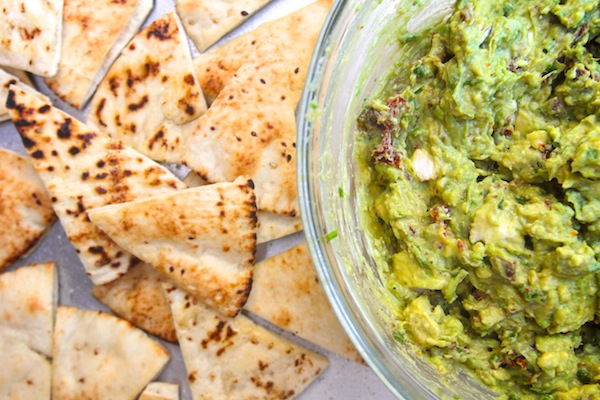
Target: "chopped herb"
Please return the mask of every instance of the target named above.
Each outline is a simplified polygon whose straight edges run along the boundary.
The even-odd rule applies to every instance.
[[[338,232],[335,230],[326,235],[325,238],[328,241],[330,241],[334,239],[338,236]]]

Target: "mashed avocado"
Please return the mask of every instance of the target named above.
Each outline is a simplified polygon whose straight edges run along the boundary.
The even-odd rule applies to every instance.
[[[386,273],[388,286],[398,300],[398,332],[394,335],[417,345],[442,370],[451,370],[456,363],[464,365],[507,399],[600,399],[600,305],[598,299],[600,260],[600,63],[600,0],[513,0],[479,1],[461,0],[450,18],[439,26],[417,34],[400,35],[401,48],[419,56],[398,62],[379,94],[366,102],[357,124],[357,163],[368,172],[366,182],[360,182],[369,194],[363,208],[369,221],[366,229],[384,255],[380,261]]]

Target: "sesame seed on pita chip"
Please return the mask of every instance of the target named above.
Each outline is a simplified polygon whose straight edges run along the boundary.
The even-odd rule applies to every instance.
[[[256,245],[256,204],[252,181],[241,177],[235,181],[192,188],[169,194],[154,196],[128,203],[116,204],[89,210],[88,215],[92,222],[122,247],[157,269],[167,277],[199,299],[228,316],[234,316],[240,311],[250,292]]]
[[[157,161],[179,163],[181,159],[186,138],[195,125],[195,120],[206,111],[206,103],[192,64],[188,40],[176,14],[173,10],[159,18],[140,31],[124,49],[110,69],[98,88],[92,100],[87,122],[98,129],[120,140],[127,145]]]
[[[360,363],[364,362],[345,332],[335,314],[320,284],[306,244],[302,244],[273,257],[260,262],[256,266],[252,292],[246,304],[245,309],[283,329],[291,332],[323,348],[336,353],[346,358]]]
[[[1,15],[0,20],[0,65],[5,65],[18,69],[28,71],[41,76],[53,76],[57,71],[60,55],[62,26],[63,0],[28,1],[0,0]]]
[[[53,346],[52,391],[52,400],[92,399],[133,400],[140,394],[149,382],[160,373],[170,358],[168,351],[161,345],[123,319],[102,312],[61,306],[57,309]]]
[[[99,300],[108,307],[117,315],[127,320],[147,332],[169,342],[176,342],[177,340],[170,310],[162,289],[162,284],[172,282],[157,270],[144,262],[141,262],[131,268],[127,273],[115,280],[103,285],[97,285],[93,287],[92,294]]]
[[[55,216],[49,196],[43,184],[27,156],[23,156],[8,150],[0,149],[0,271],[28,253],[40,240],[43,235],[55,220]]]
[[[204,51],[267,4],[271,0],[240,0],[233,2],[229,0],[176,0],[175,5],[177,11],[188,34],[199,51]]]
[[[0,338],[13,338],[22,342],[34,351],[48,357],[51,357],[52,337],[54,318],[58,300],[58,281],[56,269],[54,263],[44,263],[20,267],[12,271],[0,274]]]
[[[2,375],[0,373],[0,398],[5,399],[50,399],[51,391],[51,363],[45,356],[33,350],[23,342],[13,337],[7,336],[3,336],[0,332],[0,363],[3,367]]]
[[[77,108],[81,108],[93,94],[97,86],[122,49],[137,32],[153,7],[153,0],[64,0],[61,55],[57,72],[54,76],[45,80],[47,86],[63,100]]]
[[[227,318],[198,301],[192,296],[174,286],[166,286],[165,290],[170,303],[172,312],[192,394],[193,400],[259,399],[290,399],[298,395],[326,369],[330,362],[327,358],[279,335],[257,324],[242,314],[234,318]]]
[[[118,246],[90,222],[85,211],[89,209],[115,203],[127,202],[150,195],[175,191],[184,188],[184,184],[165,168],[118,141],[110,138],[45,102],[11,85],[7,102],[10,115],[19,132],[35,168],[45,185],[57,214],[88,275],[96,285],[112,281],[122,275],[139,260]]]
[[[323,24],[331,6],[332,0],[319,0],[314,3],[280,18],[263,24],[256,29],[237,37],[222,45],[209,50],[194,59],[194,66],[206,99],[210,104],[227,85],[241,66],[250,62],[265,62],[269,60],[279,60],[285,62],[289,70],[293,71],[291,91],[288,97],[294,104],[298,102],[305,80],[314,47],[320,33]]]

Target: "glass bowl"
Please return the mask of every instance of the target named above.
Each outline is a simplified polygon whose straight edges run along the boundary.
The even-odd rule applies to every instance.
[[[305,234],[314,263],[329,300],[346,331],[367,363],[399,399],[433,399],[444,398],[478,399],[495,398],[495,394],[461,370],[442,375],[428,362],[421,359],[414,349],[394,339],[396,323],[394,316],[395,300],[386,287],[374,260],[370,238],[361,230],[359,192],[356,180],[360,175],[353,162],[353,138],[355,123],[363,103],[378,87],[379,81],[393,65],[397,55],[397,27],[401,26],[410,31],[417,31],[426,24],[438,22],[451,12],[453,0],[414,1],[410,0],[385,1],[349,0],[335,3],[316,46],[303,95],[298,108],[297,160],[299,201]],[[404,4],[419,8],[410,15],[396,11]]]

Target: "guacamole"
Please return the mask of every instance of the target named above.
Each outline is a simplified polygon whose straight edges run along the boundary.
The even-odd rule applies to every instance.
[[[450,371],[460,363],[508,399],[600,399],[600,85],[600,0],[459,0],[452,15],[444,23],[420,33],[399,33],[400,52],[418,55],[398,62],[377,95],[367,100],[357,122],[356,161],[365,172],[359,185],[369,194],[362,199],[367,232],[372,238],[390,289],[397,300],[397,339],[413,344],[443,371]]]

